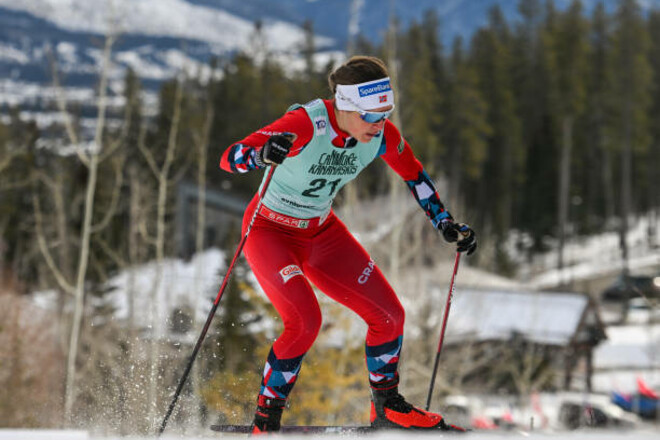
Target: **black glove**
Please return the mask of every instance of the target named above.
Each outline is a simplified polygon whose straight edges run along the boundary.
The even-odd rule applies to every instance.
[[[280,135],[272,135],[266,142],[259,153],[262,164],[280,164],[283,162],[292,146],[291,136],[282,134]]]
[[[449,219],[440,224],[443,236],[446,241],[450,243],[457,242],[457,252],[463,252],[467,251],[467,255],[471,255],[477,249],[477,242],[475,233],[469,226],[463,223],[455,223]],[[460,235],[464,238],[458,241]]]

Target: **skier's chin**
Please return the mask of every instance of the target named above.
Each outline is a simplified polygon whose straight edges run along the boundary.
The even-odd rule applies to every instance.
[[[381,132],[379,130],[378,132],[370,133],[366,133],[359,138],[358,140],[363,143],[365,143],[369,142]]]

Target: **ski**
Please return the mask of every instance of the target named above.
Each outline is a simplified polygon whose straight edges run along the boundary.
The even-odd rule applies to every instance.
[[[378,430],[368,425],[351,425],[347,426],[331,425],[327,426],[323,425],[283,425],[280,429],[279,433],[300,434],[365,434],[378,431]],[[227,424],[225,425],[211,425],[210,429],[217,432],[243,434],[250,434],[252,427],[251,425],[239,425]],[[428,430],[413,430],[417,432],[435,432],[445,434],[463,434],[466,432],[458,429],[438,430],[427,431]]]
[[[307,425],[285,425],[280,428],[281,433],[317,434],[362,434],[374,431],[372,427],[367,425],[349,426],[341,426]],[[219,432],[230,433],[240,433],[247,434],[251,432],[251,425],[211,425],[211,430]]]

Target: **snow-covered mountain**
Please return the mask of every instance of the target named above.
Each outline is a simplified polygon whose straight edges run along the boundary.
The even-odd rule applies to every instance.
[[[30,0],[19,2],[12,0],[0,0],[0,78],[17,82],[50,83],[49,57],[54,56],[57,60],[59,69],[65,73],[65,83],[70,86],[88,86],[96,82],[100,49],[104,35],[113,31],[121,35],[115,47],[115,61],[119,68],[131,67],[151,86],[173,76],[185,65],[194,70],[197,64],[203,64],[213,56],[222,56],[237,50],[249,50],[255,27],[252,21],[217,8],[180,0]],[[304,35],[303,30],[297,25],[274,19],[263,20],[262,32],[271,50],[277,53],[296,52]],[[332,44],[332,39],[320,38],[316,41],[321,48]]]
[[[221,56],[236,50],[247,50],[252,44],[255,20],[261,21],[264,36],[271,50],[278,53],[296,53],[301,44],[304,21],[311,21],[317,34],[316,45],[322,50],[344,49],[349,38],[359,33],[374,41],[380,41],[393,13],[404,27],[414,20],[421,20],[431,9],[439,16],[442,39],[447,44],[457,35],[468,37],[479,27],[487,23],[488,11],[494,6],[499,6],[510,21],[518,19],[518,0],[417,0],[413,2],[397,0],[243,0],[0,0],[0,78],[44,83],[50,81],[48,58],[50,51],[54,52],[71,85],[93,84],[101,37],[112,29],[122,35],[116,47],[116,59],[121,66],[134,68],[147,82],[159,82],[177,72],[183,64],[205,63],[210,56]],[[589,14],[596,4],[602,1],[611,12],[620,0],[583,0],[585,12]],[[646,9],[660,6],[660,0],[637,0]],[[565,9],[572,0],[553,0],[557,8]]]
[[[255,27],[252,21],[213,7],[197,4],[183,0],[112,0],[108,1],[70,0],[32,0],[21,2],[10,0],[0,0],[0,6],[13,11],[26,13],[38,19],[48,21],[61,30],[79,33],[104,34],[114,27],[121,34],[149,37],[158,37],[205,42],[212,46],[211,51],[218,53],[246,47]],[[273,50],[284,50],[292,48],[303,37],[300,27],[278,20],[269,20],[264,22],[264,33]],[[322,45],[329,43],[328,39],[322,39]]]
[[[93,89],[98,81],[103,42],[106,35],[113,32],[119,36],[113,48],[113,62],[110,74],[110,87],[115,96],[120,96],[126,69],[131,67],[142,80],[147,105],[155,100],[155,93],[161,83],[185,70],[191,74],[209,75],[208,62],[212,57],[222,57],[239,50],[250,51],[255,44],[255,20],[231,13],[214,4],[181,0],[27,0],[18,2],[14,0],[0,0],[0,118],[10,106],[20,105],[26,118],[36,119],[42,127],[62,117],[56,112],[49,112],[57,90],[53,89],[52,59],[56,61],[66,99],[83,110],[82,125],[94,129]],[[295,58],[304,37],[302,26],[274,18],[263,18],[261,31],[270,51],[281,57]],[[335,43],[331,38],[317,37],[316,44],[322,51]]]
[[[447,45],[458,34],[466,38],[487,22],[489,10],[497,4],[511,23],[518,18],[518,0],[277,0],[0,0],[0,116],[9,106],[20,104],[25,111],[44,119],[42,109],[48,106],[48,97],[54,93],[48,87],[52,84],[51,60],[55,59],[67,92],[66,96],[84,107],[88,102],[91,88],[97,83],[103,38],[111,29],[121,35],[114,47],[114,66],[111,76],[111,88],[119,93],[125,69],[131,67],[140,76],[146,91],[155,91],[161,82],[181,72],[184,67],[190,72],[204,72],[204,67],[211,57],[222,57],[239,50],[250,50],[255,44],[255,22],[259,21],[268,49],[294,68],[304,34],[303,26],[306,21],[312,22],[316,35],[316,46],[321,52],[322,62],[340,57],[350,38],[360,34],[375,42],[381,41],[393,13],[404,29],[412,20],[421,21],[430,9],[439,17],[442,41]],[[611,13],[620,0],[582,0],[587,15],[602,1]],[[660,0],[637,0],[645,10],[660,6]],[[572,0],[553,0],[558,9],[565,9]]]

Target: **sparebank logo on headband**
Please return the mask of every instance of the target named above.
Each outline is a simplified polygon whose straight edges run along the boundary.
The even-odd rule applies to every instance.
[[[379,93],[382,93],[391,90],[390,81],[388,80],[384,80],[374,84],[365,85],[358,88],[359,96],[364,97]]]

